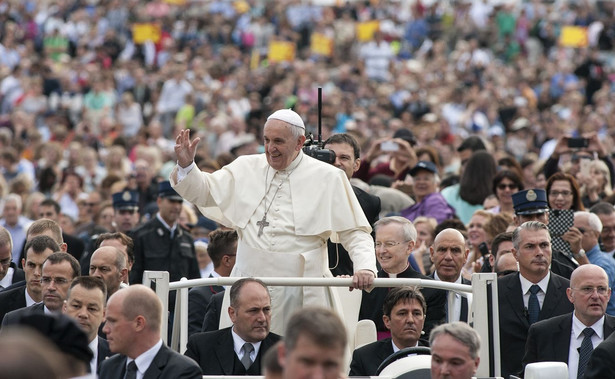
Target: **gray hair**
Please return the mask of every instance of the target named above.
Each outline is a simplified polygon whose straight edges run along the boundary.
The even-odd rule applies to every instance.
[[[22,208],[23,202],[22,204],[22,199],[19,195],[14,193],[10,193],[5,197],[2,208],[4,209],[4,207],[7,203],[11,202],[15,203],[18,209],[21,210]]]
[[[520,245],[521,241],[520,233],[522,230],[533,231],[546,230],[548,237],[549,241],[551,241],[550,233],[549,235],[547,225],[539,221],[527,221],[519,226],[513,231],[512,240],[515,250],[519,250]]]
[[[603,226],[601,221],[599,217],[594,213],[589,212],[585,211],[578,211],[574,213],[574,217],[581,216],[587,216],[587,220],[589,225],[592,230],[601,233],[602,231]]]
[[[470,356],[474,359],[478,358],[479,354],[481,340],[479,334],[465,322],[455,321],[457,322],[448,323],[440,325],[431,331],[429,341],[430,346],[432,346],[436,338],[440,335],[445,334],[449,335],[462,344],[468,347],[469,349]]]
[[[416,241],[417,237],[417,233],[416,229],[411,221],[403,217],[399,216],[389,216],[391,217],[386,217],[379,220],[374,224],[374,230],[377,231],[380,226],[396,223],[402,226],[403,236],[406,241]]]

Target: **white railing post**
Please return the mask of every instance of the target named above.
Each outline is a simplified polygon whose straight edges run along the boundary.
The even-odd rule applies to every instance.
[[[472,277],[472,289],[473,299],[471,308],[473,312],[473,328],[478,332],[481,337],[480,364],[476,374],[477,377],[500,377],[500,352],[499,329],[499,318],[498,299],[497,276],[495,273],[475,273]]]
[[[170,279],[168,271],[149,271],[145,270],[143,276],[143,284],[148,287],[152,288],[151,284],[154,283],[156,295],[158,296],[162,303],[162,307],[161,336],[165,344],[167,344],[168,330],[168,304]]]

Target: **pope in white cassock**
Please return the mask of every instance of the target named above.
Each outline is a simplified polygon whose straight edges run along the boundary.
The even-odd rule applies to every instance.
[[[213,174],[202,172],[193,164],[199,137],[190,142],[189,130],[181,131],[176,140],[175,150],[178,164],[171,174],[171,182],[176,191],[185,199],[195,204],[205,216],[237,231],[239,237],[236,261],[231,277],[322,277],[331,276],[328,266],[326,239],[341,243],[350,254],[354,266],[353,287],[366,290],[373,282],[376,270],[375,256],[371,228],[344,172],[336,167],[317,160],[303,153],[302,148],[305,141],[305,126],[300,116],[292,110],[282,109],[269,116],[264,127],[264,140],[265,154],[242,156]],[[285,321],[296,308],[306,305],[335,306],[335,292],[321,287],[270,287],[272,311],[271,331],[281,334],[285,326]]]

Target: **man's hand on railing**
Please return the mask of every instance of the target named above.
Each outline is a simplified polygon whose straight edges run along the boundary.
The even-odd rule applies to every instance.
[[[361,290],[365,290],[369,289],[372,285],[375,277],[375,275],[372,271],[368,270],[359,270],[354,274],[353,279],[353,288],[359,289]]]

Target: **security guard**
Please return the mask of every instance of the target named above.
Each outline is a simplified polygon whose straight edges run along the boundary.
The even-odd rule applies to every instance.
[[[130,235],[131,231],[139,225],[139,195],[137,191],[126,190],[112,194],[112,201],[114,212],[114,218],[113,223],[115,227],[115,231]]]
[[[159,211],[153,218],[133,232],[135,261],[130,274],[130,283],[141,283],[144,270],[168,271],[170,275],[170,281],[177,281],[184,277],[191,279],[201,278],[192,236],[177,223],[181,212],[183,199],[171,186],[169,181],[159,182],[159,189],[157,203]]]

